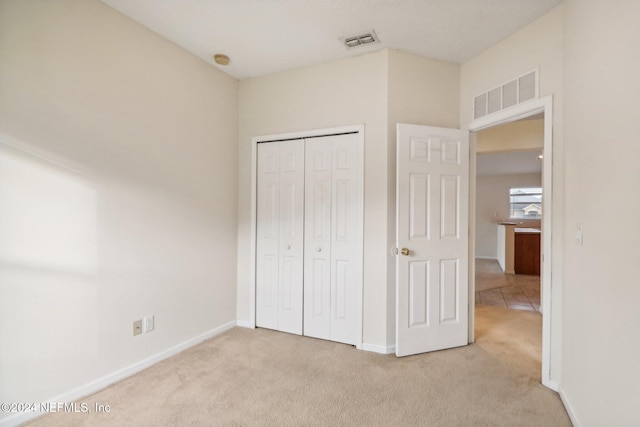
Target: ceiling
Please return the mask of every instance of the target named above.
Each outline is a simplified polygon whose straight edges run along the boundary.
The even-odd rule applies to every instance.
[[[490,175],[523,174],[530,173],[541,173],[542,169],[542,161],[537,156],[541,154],[542,149],[536,150],[514,151],[491,153],[478,153],[476,159],[476,172],[477,176]]]
[[[100,0],[105,3],[227,73],[238,79],[259,76],[389,48],[456,63],[462,63],[482,52],[558,5],[563,0],[162,0]],[[380,40],[380,44],[370,44],[347,49],[340,39],[365,32],[374,30]],[[228,66],[214,64],[213,54],[224,53],[232,59]]]

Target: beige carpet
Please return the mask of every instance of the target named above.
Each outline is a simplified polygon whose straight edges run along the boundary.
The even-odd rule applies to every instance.
[[[475,288],[476,292],[491,289],[512,286],[508,279],[508,275],[504,274],[496,260],[492,259],[475,259],[475,266],[476,269],[475,274]]]
[[[307,426],[349,425],[358,426],[571,426],[557,393],[540,386],[540,343],[541,317],[538,313],[479,306],[477,310],[477,343],[465,347],[398,359],[393,355],[381,355],[357,350],[350,346],[261,329],[253,330],[236,328],[173,357],[81,401],[92,407],[96,403],[112,405],[109,414],[49,413],[31,422],[32,426]]]

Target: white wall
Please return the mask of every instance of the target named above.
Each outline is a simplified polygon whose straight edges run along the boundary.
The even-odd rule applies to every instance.
[[[47,401],[235,320],[237,179],[237,82],[210,66],[97,1],[77,0],[0,1],[0,402],[34,402]],[[156,331],[132,338],[132,321],[154,313]]]
[[[640,38],[640,2],[629,0],[614,1],[568,0],[565,4],[565,59],[564,63],[565,117],[565,247],[563,375],[562,390],[579,426],[637,426],[640,422],[640,344],[638,340],[640,288],[638,281],[638,246],[640,231],[635,225],[640,211],[638,159],[640,155],[638,132],[640,81],[640,55],[638,45]],[[577,245],[573,239],[576,224],[582,224],[584,232],[583,246]]]
[[[496,152],[514,150],[521,150],[542,149],[544,145],[544,119],[532,119],[530,120],[521,120],[490,128],[477,132],[476,137],[476,153]]]
[[[562,343],[562,306],[563,242],[560,236],[564,236],[563,225],[563,127],[563,5],[560,5],[542,17],[461,66],[460,93],[461,125],[471,122],[473,97],[479,93],[493,88],[511,79],[539,67],[540,96],[553,95],[553,192],[552,197],[554,221],[552,227],[552,303],[551,346],[552,356],[550,362],[551,380],[558,382],[562,377],[561,367]]]
[[[239,85],[239,141],[238,268],[237,315],[239,320],[249,321],[249,285],[251,180],[251,138],[256,136],[358,124],[365,124],[365,181],[364,208],[365,212],[364,255],[364,322],[363,339],[365,343],[386,346],[387,228],[388,180],[386,104],[387,106],[387,51],[380,52],[279,73],[264,77],[242,80]]]
[[[476,181],[476,257],[497,259],[497,221],[508,219],[510,214],[509,189],[513,187],[541,187],[541,174],[515,174],[513,175],[491,175],[477,176]]]

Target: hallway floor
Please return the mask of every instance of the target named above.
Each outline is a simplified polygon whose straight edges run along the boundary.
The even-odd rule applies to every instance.
[[[519,310],[540,311],[540,277],[538,276],[504,274],[500,268],[496,260],[488,259],[476,259],[476,288],[475,299],[476,305],[485,305]]]

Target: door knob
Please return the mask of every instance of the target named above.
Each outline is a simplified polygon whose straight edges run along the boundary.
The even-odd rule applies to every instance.
[[[407,248],[402,248],[401,250],[401,254],[404,256],[408,256],[410,254],[410,250]]]

